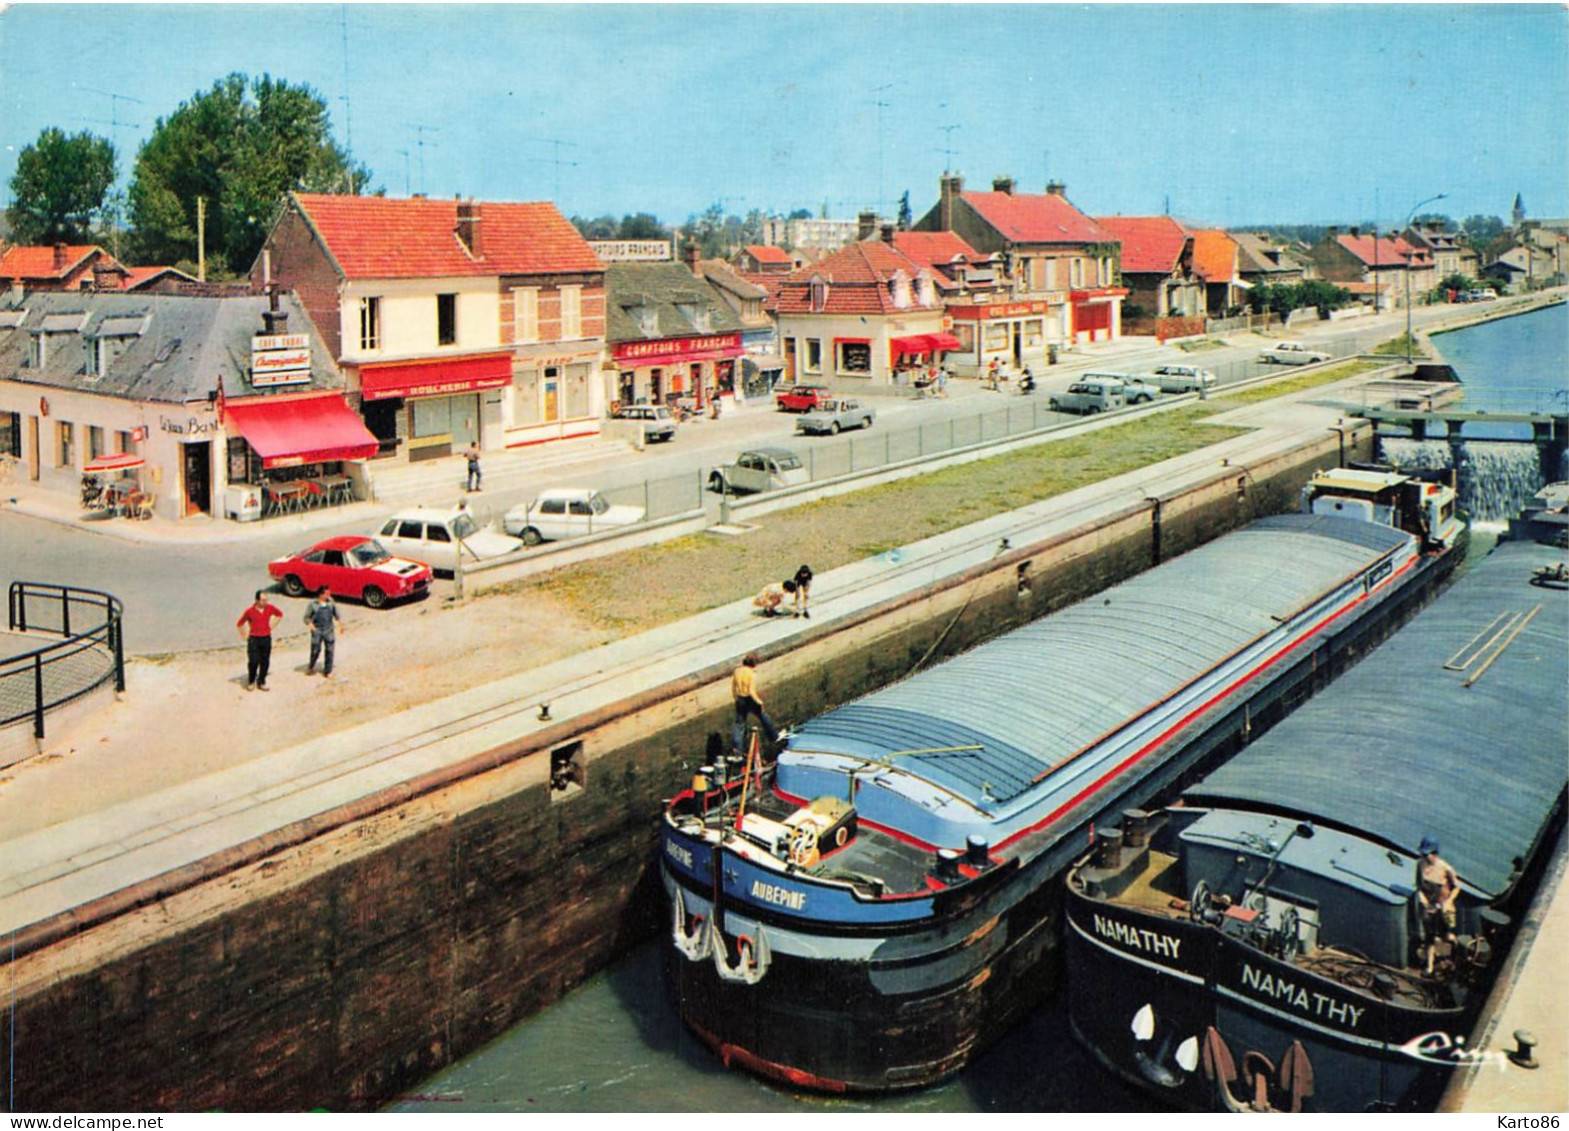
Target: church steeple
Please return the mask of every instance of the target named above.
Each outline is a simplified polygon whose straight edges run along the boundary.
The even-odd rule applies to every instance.
[[[1519,228],[1523,224],[1525,217],[1525,212],[1522,195],[1518,191],[1514,201],[1511,217],[1512,219],[1512,224],[1515,228]]]

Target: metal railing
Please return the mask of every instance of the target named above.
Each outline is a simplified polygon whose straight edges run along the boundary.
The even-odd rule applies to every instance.
[[[44,738],[46,713],[88,694],[113,679],[116,692],[125,690],[122,602],[108,593],[53,584],[17,581],[8,586],[8,627],[12,633],[45,633],[62,637],[59,642],[0,660],[0,728],[31,718],[36,739]]]

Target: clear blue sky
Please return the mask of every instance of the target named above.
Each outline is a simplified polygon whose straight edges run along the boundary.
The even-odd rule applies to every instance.
[[[1074,203],[1093,214],[1173,214],[1204,223],[1401,221],[1422,197],[1447,192],[1435,211],[1506,216],[1517,191],[1531,216],[1569,216],[1569,15],[1561,5],[1004,5],[677,5],[14,5],[0,9],[0,198],[7,200],[18,151],[49,126],[109,135],[119,148],[123,181],[155,121],[232,70],[309,84],[329,102],[336,136],[387,190],[506,200],[554,199],[569,216],[649,212],[673,224],[717,201],[731,214],[809,208],[844,217],[877,204],[890,216],[905,189],[918,216],[933,204],[945,166],[985,189],[995,175],[1012,175],[1027,192],[1060,178]]]

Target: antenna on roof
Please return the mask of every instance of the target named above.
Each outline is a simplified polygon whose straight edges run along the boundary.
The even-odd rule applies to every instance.
[[[883,110],[891,104],[879,96],[893,88],[894,82],[889,82],[875,88],[871,91],[877,111],[878,172],[879,180],[876,210],[880,216],[884,211],[884,159]]]
[[[405,128],[410,128],[416,131],[417,139],[416,145],[418,152],[421,177],[421,195],[426,193],[426,187],[424,157],[424,149],[427,144],[436,147],[438,143],[425,141],[425,134],[439,132],[439,128],[415,123],[407,123]]]
[[[574,148],[578,147],[577,143],[555,138],[533,137],[528,140],[549,144],[553,147],[552,154],[552,162],[554,166],[554,186],[553,201],[559,209],[561,196],[560,171],[563,166],[574,167],[578,166],[578,161],[562,161],[560,154],[560,147],[565,146]]]
[[[952,158],[954,151],[951,145],[951,132],[961,127],[957,123],[938,127],[944,134],[944,145],[941,151],[944,155],[944,175],[951,173],[952,163]]]

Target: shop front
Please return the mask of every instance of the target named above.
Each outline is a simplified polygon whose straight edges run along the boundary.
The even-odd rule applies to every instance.
[[[505,423],[505,446],[519,447],[553,440],[598,433],[604,407],[604,387],[599,375],[603,353],[597,348],[571,350],[558,343],[535,347],[520,347],[512,358],[510,387],[502,394],[498,408]]]
[[[926,371],[947,363],[951,352],[961,347],[960,338],[944,330],[931,333],[894,337],[889,340],[890,366],[894,385],[910,385],[926,382]]]
[[[277,395],[229,401],[223,413],[227,434],[224,514],[239,521],[352,501],[369,495],[364,461],[378,453],[378,441],[338,392]]]
[[[443,457],[464,450],[473,442],[490,449],[502,445],[502,406],[507,388],[513,384],[513,359],[511,353],[488,354],[383,364],[366,364],[358,367],[364,426],[377,443],[377,456],[393,456],[403,451],[410,462]]]
[[[1121,337],[1121,303],[1128,293],[1126,288],[1098,288],[1091,290],[1075,290],[1071,292],[1073,323],[1073,341],[1081,344],[1115,340]]]
[[[1019,302],[1001,302],[949,307],[954,333],[960,344],[948,360],[957,376],[980,377],[994,360],[1009,371],[1017,372],[1027,367],[1038,370],[1051,363],[1054,347],[1069,341],[1068,308],[1066,304],[1042,299]]]
[[[740,332],[697,337],[624,342],[611,347],[618,381],[612,412],[622,404],[650,403],[679,405],[694,411],[703,411],[713,395],[734,398],[740,373],[739,359],[743,356]]]

